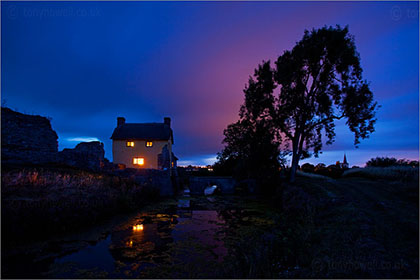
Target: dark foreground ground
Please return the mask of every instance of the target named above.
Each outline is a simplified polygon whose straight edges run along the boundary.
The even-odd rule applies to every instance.
[[[336,179],[299,177],[294,185],[285,184],[282,204],[279,198],[266,198],[251,196],[225,196],[203,197],[184,196],[155,203],[132,214],[123,214],[74,232],[65,233],[27,244],[14,241],[15,246],[2,246],[2,277],[21,278],[240,278],[418,278],[419,231],[418,182],[405,182],[352,178]],[[134,230],[133,226],[143,224],[142,230]],[[2,221],[2,230],[8,226]],[[2,245],[9,241],[2,239]]]
[[[305,242],[310,261],[305,264],[311,268],[311,275],[321,277],[348,278],[354,277],[367,278],[418,278],[419,228],[418,229],[419,210],[418,206],[419,192],[418,182],[403,182],[354,178],[321,180],[305,179],[300,178],[296,187],[301,189],[316,201],[307,212],[307,217],[302,230],[308,234],[301,237],[301,241]]]

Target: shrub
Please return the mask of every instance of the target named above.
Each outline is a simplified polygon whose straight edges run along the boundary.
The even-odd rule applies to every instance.
[[[330,165],[327,167],[326,168],[324,164],[319,164],[315,167],[314,172],[314,173],[319,175],[326,176],[333,178],[337,178],[341,177],[342,173],[343,173],[343,169],[340,168],[340,166],[334,165]]]
[[[312,173],[315,171],[315,166],[309,163],[306,163],[302,165],[301,168],[301,169],[303,172]]]
[[[331,165],[327,167],[328,172],[328,176],[334,178],[340,178],[344,171],[344,170],[340,168],[340,166],[335,165]]]
[[[401,159],[397,160],[396,158],[382,157],[377,157],[369,160],[366,164],[367,167],[381,167],[400,166],[411,166],[418,167],[420,162],[416,161],[412,161],[405,159]]]

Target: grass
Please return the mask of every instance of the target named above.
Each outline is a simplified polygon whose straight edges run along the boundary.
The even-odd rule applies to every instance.
[[[419,250],[418,241],[418,204],[419,192],[417,180],[411,181],[374,180],[363,178],[343,178],[329,181],[311,178],[298,177],[295,185],[291,185],[287,187],[285,198],[287,223],[293,232],[291,236],[298,244],[295,250],[299,252],[296,256],[296,264],[302,268],[300,276],[304,277],[339,278],[418,278],[418,254]],[[374,178],[385,178],[382,176]]]
[[[2,185],[1,191],[2,197],[2,224],[5,225],[3,232],[9,246],[13,246],[14,241],[18,242],[22,240],[26,241],[44,239],[49,235],[67,231],[93,224],[103,219],[121,212],[131,211],[157,199],[158,191],[155,187],[147,184],[140,185],[129,179],[105,174],[95,173],[75,169],[57,168],[28,167],[3,170],[1,179]]]
[[[201,209],[217,210],[219,215],[226,223],[219,237],[223,240],[228,250],[228,254],[224,259],[222,264],[216,263],[208,253],[208,248],[198,241],[174,243],[168,253],[175,255],[180,252],[191,256],[194,252],[199,255],[189,258],[189,262],[177,262],[175,257],[170,262],[145,271],[143,277],[150,278],[168,278],[172,277],[185,278],[418,278],[419,252],[418,204],[419,192],[418,180],[412,175],[404,177],[396,176],[386,179],[390,169],[381,168],[374,171],[375,176],[367,178],[352,170],[353,174],[336,180],[313,174],[298,176],[294,184],[282,183],[284,192],[281,204],[278,197],[267,198],[251,196],[218,196],[215,202],[210,202],[204,197],[191,196],[191,203]],[[36,174],[32,171],[20,174],[5,174],[4,179],[7,183],[8,199],[16,200],[19,196],[23,197],[32,188],[46,188],[47,192],[53,191],[55,197],[65,190],[65,186],[71,185],[71,189],[91,203],[102,192],[114,194],[120,198],[133,192],[137,187],[126,181],[126,186],[118,179],[94,174],[84,175],[77,179],[77,173],[72,175],[72,181],[62,172],[61,177],[43,172]],[[169,199],[145,208],[144,211],[165,212],[169,209],[176,210],[177,200]],[[80,277],[95,277],[96,272],[89,273]],[[71,200],[70,206],[75,206],[79,199]],[[64,198],[71,198],[68,192]],[[415,171],[403,170],[410,174]]]
[[[374,167],[356,168],[347,170],[343,173],[342,177],[359,177],[377,180],[378,179],[390,180],[409,181],[417,181],[418,183],[419,177],[419,167],[403,166],[391,166],[389,167]]]
[[[334,180],[316,176],[298,176],[294,184],[284,184],[283,209],[276,208],[275,204],[260,200],[247,204],[252,210],[262,209],[262,215],[249,224],[243,223],[235,224],[226,232],[231,255],[224,261],[222,278],[418,278],[419,253],[418,222],[419,216],[418,207],[419,189],[417,181],[377,180],[347,177]]]
[[[313,173],[304,172],[299,170],[297,170],[296,173],[297,176],[301,177],[317,179],[332,180],[331,177],[329,177]]]

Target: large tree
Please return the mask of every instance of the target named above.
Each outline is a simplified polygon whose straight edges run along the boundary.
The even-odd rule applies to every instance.
[[[273,93],[275,86],[273,73],[269,62],[264,62],[255,70],[254,77],[249,77],[249,81],[244,91],[245,95],[245,100],[239,111],[240,120],[235,123],[230,124],[224,132],[225,137],[223,141],[226,145],[222,152],[218,155],[219,165],[229,166],[234,169],[236,177],[242,178],[254,178],[258,179],[274,173],[272,171],[277,171],[279,166],[279,143],[278,130],[274,127],[275,105],[275,100]]]
[[[277,125],[284,136],[292,146],[291,181],[294,181],[296,170],[300,159],[310,156],[310,152],[317,156],[322,147],[322,132],[325,132],[326,144],[330,144],[335,140],[334,121],[345,118],[348,126],[355,136],[354,142],[357,147],[361,139],[367,138],[374,130],[375,114],[377,103],[373,101],[373,95],[367,82],[362,79],[362,71],[359,54],[356,50],[354,39],[349,33],[347,27],[343,28],[337,26],[309,31],[305,31],[304,36],[291,51],[287,51],[279,57],[276,63],[275,79],[280,90],[277,105]]]
[[[236,159],[236,161],[247,165],[250,173],[255,171],[255,166],[247,163],[263,162],[262,166],[273,166],[273,161],[279,159],[279,135],[283,140],[286,149],[292,156],[290,181],[294,181],[297,167],[300,160],[313,155],[318,156],[323,144],[322,133],[326,138],[325,144],[332,144],[335,139],[335,121],[344,118],[349,128],[355,135],[354,144],[358,145],[361,139],[367,138],[374,130],[375,116],[377,105],[367,82],[363,80],[359,54],[356,50],[354,39],[349,33],[347,28],[338,26],[305,31],[303,38],[291,51],[286,51],[277,60],[275,69],[271,69],[270,62],[265,62],[255,71],[254,78],[250,78],[248,86],[245,90],[245,103],[241,108],[239,121],[231,125],[224,131],[226,147],[218,157],[221,162]],[[273,91],[278,90],[278,95]]]

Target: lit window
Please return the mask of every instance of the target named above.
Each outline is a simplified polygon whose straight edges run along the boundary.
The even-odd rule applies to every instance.
[[[134,225],[133,228],[134,231],[142,231],[144,228],[143,224],[139,224],[141,225]],[[130,241],[131,243],[133,242],[131,241]]]
[[[126,144],[127,147],[134,147],[134,142],[132,141],[127,141]]]
[[[133,158],[133,164],[138,165],[144,165],[144,158]]]
[[[153,142],[150,141],[146,141],[146,147],[152,147],[153,146]]]

